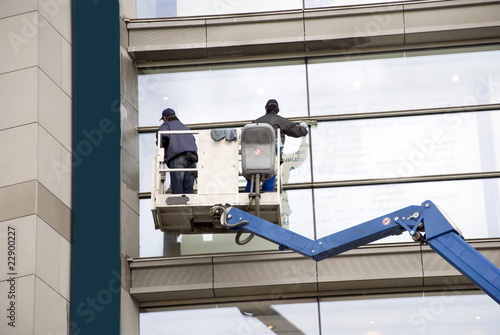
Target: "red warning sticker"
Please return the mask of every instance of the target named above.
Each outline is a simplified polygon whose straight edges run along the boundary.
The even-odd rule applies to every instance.
[[[259,149],[255,149],[254,152],[255,155],[259,156],[261,154],[261,150]]]
[[[382,222],[385,226],[390,224],[391,220],[389,217],[385,217]]]

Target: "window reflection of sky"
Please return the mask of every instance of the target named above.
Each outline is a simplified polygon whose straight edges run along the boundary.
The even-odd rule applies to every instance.
[[[498,199],[494,200],[494,193],[500,191],[499,179],[488,179],[484,180],[473,180],[382,185],[318,189],[314,191],[315,197],[315,204],[316,226],[319,238],[411,205],[419,205],[426,200],[431,200],[445,211],[462,232],[464,237],[468,239],[490,237],[499,237],[500,226],[497,207]],[[412,242],[408,232],[401,235],[390,237],[380,240],[379,242]]]
[[[139,107],[140,111],[139,126],[148,126],[158,124],[159,115],[164,108],[170,107],[177,111],[179,118],[185,123],[197,123],[252,120],[266,113],[264,107],[268,99],[276,99],[280,105],[280,114],[285,117],[307,115],[305,72],[305,66],[287,62],[275,62],[273,67],[264,62],[261,67],[226,68],[222,66],[202,67],[195,71],[179,72],[164,73],[160,72],[139,76]]]
[[[483,172],[495,171],[499,169],[500,137],[493,137],[495,120],[500,117],[500,111],[486,112],[428,115],[394,118],[387,118],[319,123],[312,131],[314,181],[329,181],[419,176],[445,174]]]
[[[465,335],[496,334],[500,326],[500,306],[486,295],[462,295],[450,296],[442,294],[432,296],[420,297],[392,298],[343,301],[321,302],[321,309],[322,331],[327,334],[338,333],[344,335],[361,334],[401,335],[434,334],[461,334]]]
[[[438,292],[430,295],[418,296],[385,296],[377,298],[368,296],[361,299],[345,300],[322,298],[318,309],[318,303],[309,301],[301,302],[296,301],[275,303],[271,301],[258,303],[236,303],[232,306],[226,305],[209,308],[201,306],[187,307],[183,310],[150,312],[141,313],[141,335],[196,334],[258,334],[262,335],[287,333],[283,328],[288,327],[295,330],[294,334],[317,335],[321,334],[364,335],[380,334],[385,335],[447,334],[466,335],[495,335],[500,327],[500,306],[485,294],[446,295]],[[256,317],[250,312],[244,313],[249,305],[263,305],[258,309],[270,313]],[[261,307],[267,304],[267,308]]]
[[[311,115],[347,114],[352,113],[420,109],[470,105],[500,102],[500,51],[482,51],[484,52],[432,55],[413,52],[386,54],[380,58],[359,57],[331,58],[310,61],[308,68]]]
[[[282,116],[308,116],[306,81],[309,85],[310,115],[329,115],[365,112],[391,111],[473,105],[500,102],[500,50],[473,52],[467,49],[465,53],[427,55],[415,52],[382,54],[377,56],[340,57],[308,60],[307,80],[304,63],[297,61],[256,63],[229,67],[220,65],[172,69],[145,70],[139,77],[139,107],[140,111],[139,126],[157,125],[160,112],[167,107],[174,108],[184,123],[195,123],[252,120],[264,113],[264,104],[270,97],[279,100]]]
[[[226,307],[222,308],[185,310],[179,310],[166,312],[148,313],[141,313],[141,323],[140,335],[187,335],[194,334],[212,335],[235,334],[253,334],[257,335],[275,334],[257,319],[244,316],[237,307]]]
[[[137,12],[137,18],[173,17],[192,16],[203,15],[218,15],[240,13],[244,13],[273,11],[293,9],[298,9],[302,8],[302,0],[254,0],[250,1],[240,0],[215,0],[211,1],[201,0],[190,0],[192,1],[180,0],[175,1],[167,0],[136,0]],[[173,6],[171,2],[175,3]]]
[[[243,13],[264,12],[271,11],[300,9],[304,7],[301,0],[254,0],[250,1],[240,0],[216,0],[212,1],[200,0],[183,1],[177,0],[136,0],[137,18],[152,18],[193,16],[204,15],[217,15]],[[386,0],[382,1],[378,0],[305,0],[305,8],[316,8],[336,6],[359,5],[373,4],[380,3],[401,2],[406,0]]]

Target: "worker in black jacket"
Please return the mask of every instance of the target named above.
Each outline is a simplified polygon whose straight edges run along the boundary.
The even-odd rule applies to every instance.
[[[308,129],[307,124],[303,122],[298,125],[279,115],[279,105],[276,99],[269,99],[265,106],[266,114],[253,121],[253,123],[266,123],[271,125],[275,131],[280,128],[280,163],[282,163],[283,148],[285,141],[285,136],[288,136],[297,138],[305,136],[308,134]],[[262,186],[262,192],[275,191],[275,180],[276,176],[273,176],[265,181]],[[245,192],[250,192],[250,181],[247,181]]]

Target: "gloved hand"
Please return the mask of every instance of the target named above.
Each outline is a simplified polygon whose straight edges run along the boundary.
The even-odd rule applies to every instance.
[[[307,129],[308,127],[306,123],[305,122],[301,122],[299,125]]]

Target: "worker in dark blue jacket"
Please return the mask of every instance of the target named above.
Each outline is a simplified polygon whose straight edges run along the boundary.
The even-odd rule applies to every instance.
[[[197,146],[193,134],[162,134],[162,145],[165,151],[164,161],[169,168],[196,168],[196,163],[198,159],[197,152]],[[172,194],[181,194],[194,193],[195,172],[189,171],[184,172],[170,172],[171,188]],[[189,128],[178,119],[174,110],[169,108],[162,111],[162,118],[159,120],[164,122],[157,131],[162,131],[189,130]],[[158,137],[158,133],[155,135]]]
[[[282,163],[283,148],[285,141],[285,136],[288,136],[297,138],[305,136],[308,134],[308,128],[307,124],[303,122],[298,125],[291,121],[279,115],[279,106],[277,100],[271,99],[267,101],[265,106],[266,114],[254,120],[253,123],[266,123],[271,125],[275,131],[280,128],[280,138],[281,144],[279,149],[280,151],[280,163]],[[275,191],[275,176],[264,181],[262,187],[262,191],[266,192]],[[249,192],[250,188],[250,181],[248,181],[244,192]]]

